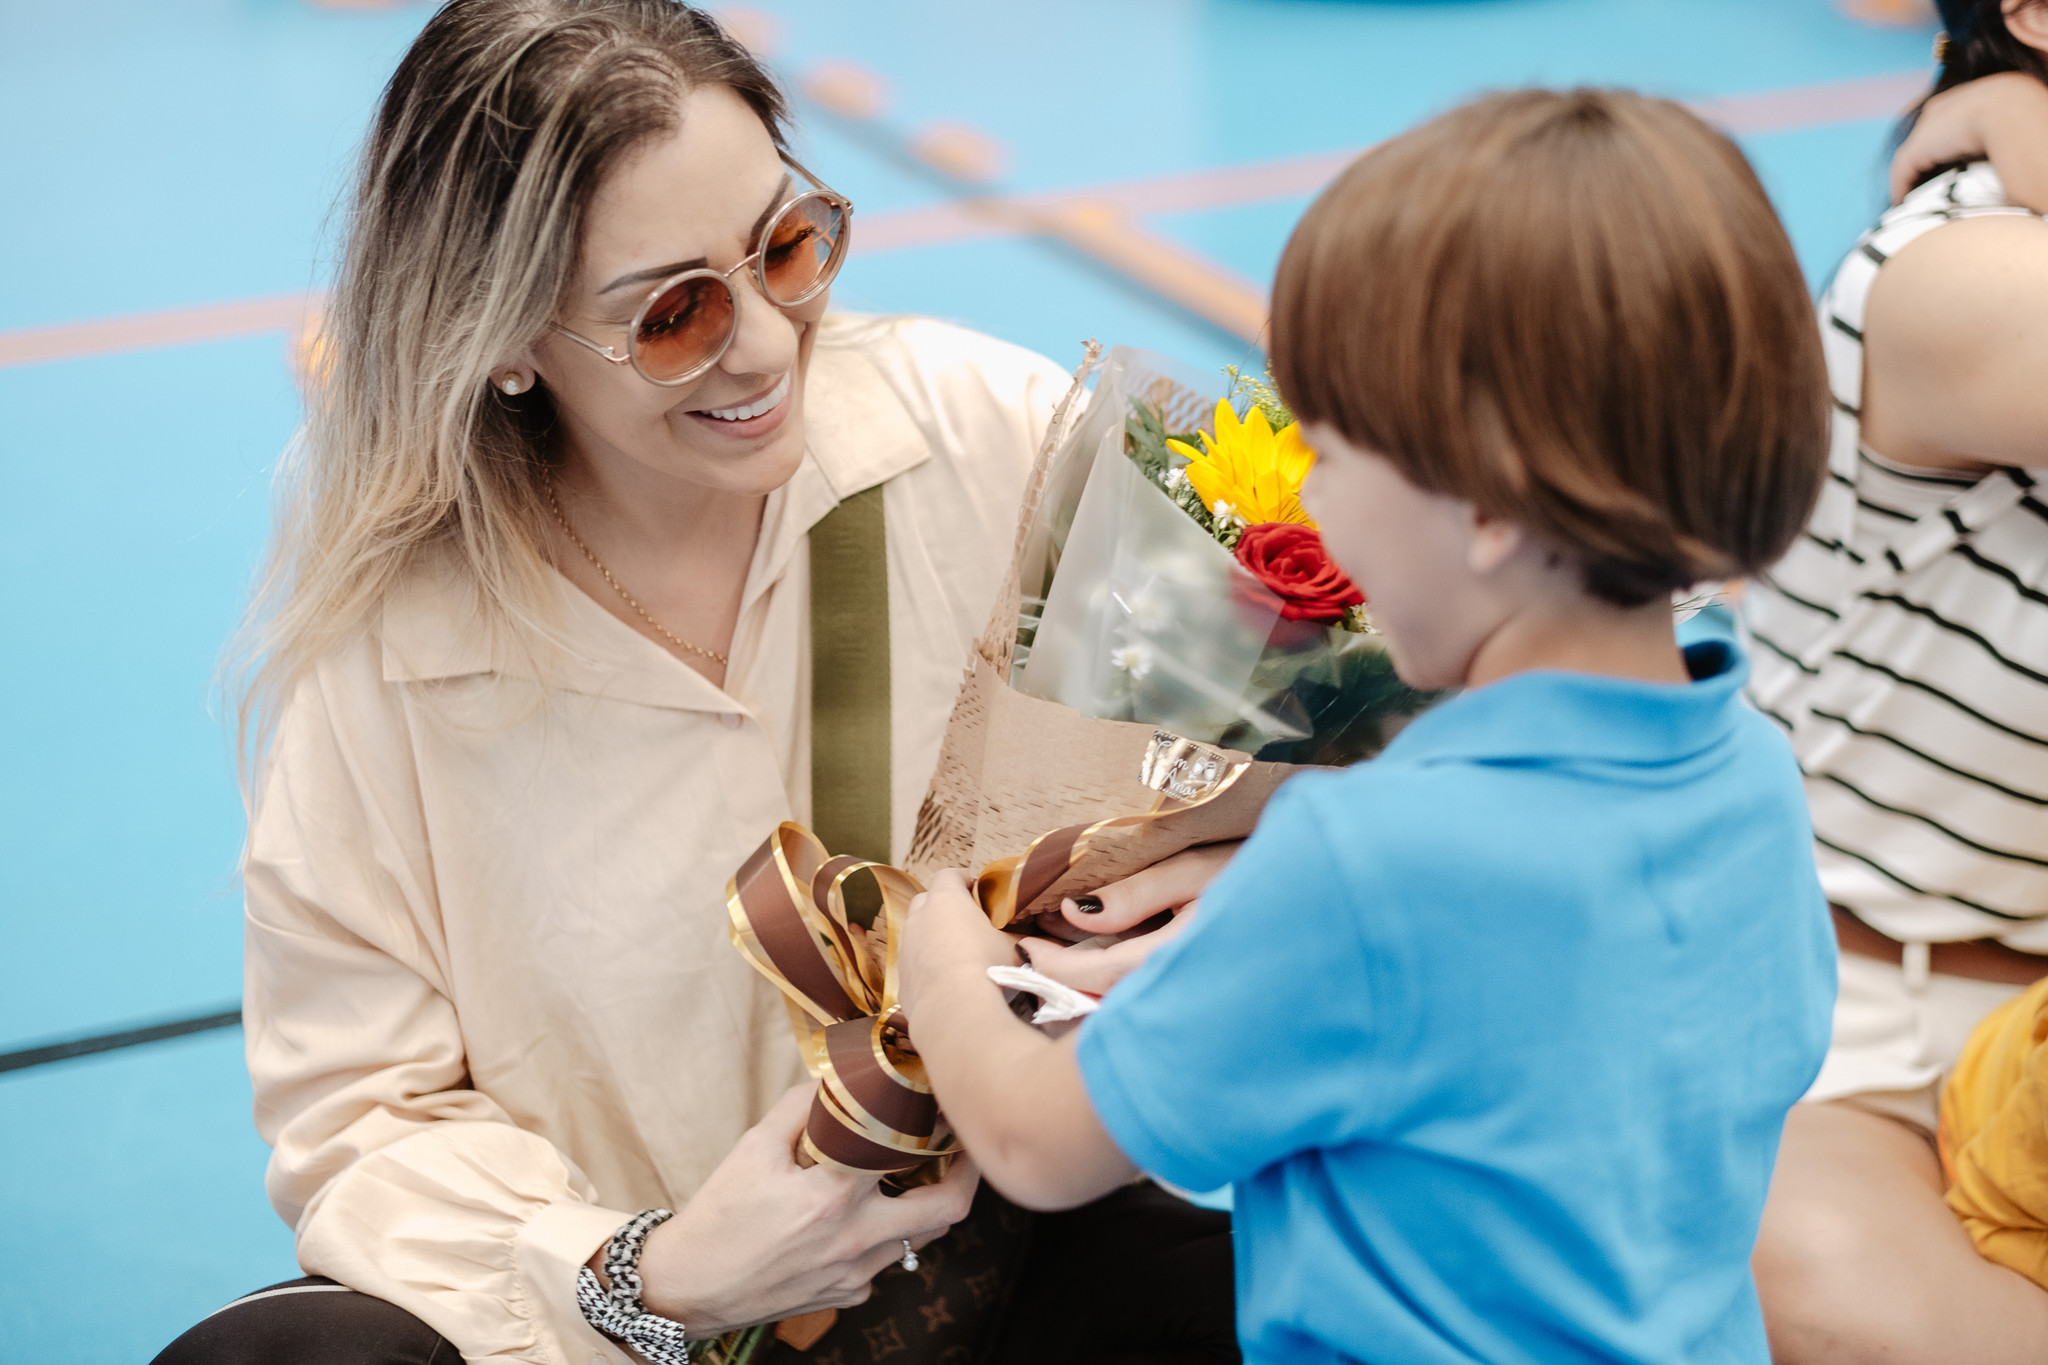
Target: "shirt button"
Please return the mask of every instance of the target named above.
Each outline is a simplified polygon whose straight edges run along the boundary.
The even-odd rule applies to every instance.
[[[733,730],[738,730],[743,725],[743,717],[735,713],[721,713],[721,719],[727,728]]]

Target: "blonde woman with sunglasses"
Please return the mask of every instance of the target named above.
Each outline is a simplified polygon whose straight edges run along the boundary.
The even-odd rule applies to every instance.
[[[454,0],[430,19],[386,90],[366,151],[303,434],[285,481],[277,538],[244,642],[254,792],[247,862],[247,1046],[273,1204],[294,1227],[305,1279],[248,1296],[186,1334],[161,1360],[671,1362],[738,1328],[784,1320],[756,1360],[1233,1359],[1227,1222],[1143,1186],[1064,1221],[1030,1217],[977,1190],[973,1163],[894,1198],[869,1179],[794,1163],[791,1148],[811,1100],[780,997],[727,944],[724,881],[779,819],[810,817],[813,671],[886,678],[887,739],[870,796],[901,856],[969,649],[1005,566],[1022,480],[1066,377],[1041,357],[934,321],[831,317],[827,294],[853,234],[852,204],[786,153],[783,98],[763,70],[704,15],[671,0]],[[880,497],[880,535],[848,564],[887,586],[864,656],[814,651],[814,530],[844,502]]]

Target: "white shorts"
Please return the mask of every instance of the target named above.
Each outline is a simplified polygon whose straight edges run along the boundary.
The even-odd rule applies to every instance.
[[[1918,983],[1909,980],[1905,967],[1853,953],[1838,953],[1839,985],[1830,1046],[1821,1070],[1802,1102],[1842,1101],[1907,1122],[1932,1135],[1939,1123],[1939,1090],[1978,1021],[2028,987],[1925,972]]]

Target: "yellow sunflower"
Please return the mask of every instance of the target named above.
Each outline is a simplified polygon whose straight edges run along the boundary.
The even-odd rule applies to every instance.
[[[1282,522],[1314,525],[1301,506],[1298,493],[1315,457],[1292,422],[1275,434],[1264,413],[1255,406],[1241,422],[1226,400],[1217,404],[1214,439],[1201,432],[1204,450],[1199,451],[1182,441],[1168,441],[1169,447],[1190,460],[1186,476],[1212,515],[1239,517],[1248,525]]]

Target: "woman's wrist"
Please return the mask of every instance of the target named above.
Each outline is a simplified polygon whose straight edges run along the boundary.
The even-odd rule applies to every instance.
[[[686,1323],[692,1340],[717,1336],[739,1324],[716,1322],[695,1280],[697,1269],[690,1254],[690,1237],[684,1219],[688,1211],[686,1206],[676,1217],[653,1230],[642,1253],[641,1270],[643,1304],[649,1312]]]
[[[675,1217],[669,1209],[655,1208],[643,1211],[620,1228],[593,1259],[600,1264],[581,1267],[577,1277],[577,1301],[586,1321],[605,1336],[629,1347],[654,1365],[689,1365],[689,1332],[681,1320],[655,1310],[646,1301],[641,1271],[644,1251],[652,1234]]]

